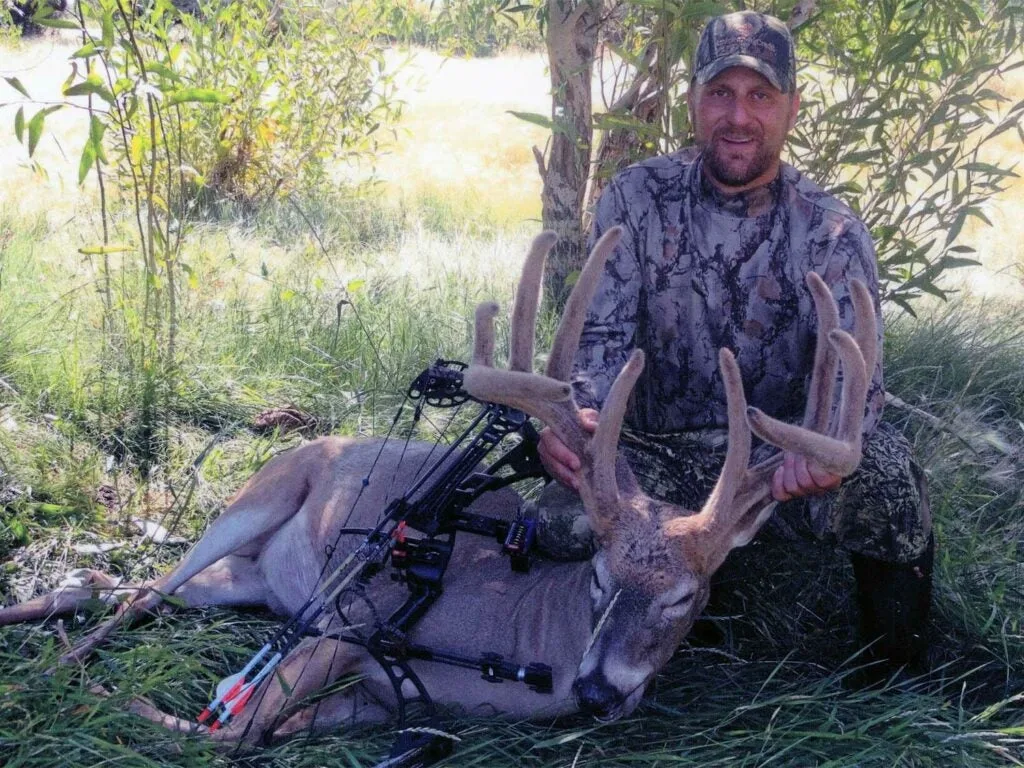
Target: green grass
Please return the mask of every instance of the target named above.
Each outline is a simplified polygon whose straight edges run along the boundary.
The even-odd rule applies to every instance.
[[[235,222],[224,210],[196,225],[183,255],[193,279],[182,295],[177,365],[169,382],[131,359],[131,338],[104,331],[99,271],[78,256],[63,231],[39,219],[0,215],[0,595],[6,601],[51,587],[72,567],[91,566],[136,578],[164,569],[182,549],[126,547],[103,555],[78,555],[73,544],[100,539],[139,542],[131,517],[160,520],[192,539],[256,467],[299,437],[254,434],[252,420],[263,409],[293,404],[317,418],[316,432],[384,433],[410,377],[438,356],[465,358],[472,308],[482,298],[497,298],[507,307],[528,231],[510,225],[476,230],[445,201],[393,206],[370,197],[337,204],[286,206]],[[731,558],[719,575],[705,630],[663,670],[656,693],[624,722],[600,726],[582,716],[540,724],[450,716],[444,725],[461,737],[452,766],[1000,766],[1024,762],[1024,716],[1015,697],[1024,687],[1024,574],[1019,553],[1024,536],[1021,457],[1024,441],[1024,309],[950,305],[920,319],[891,321],[885,356],[890,390],[916,411],[891,406],[886,416],[909,434],[929,473],[939,544],[933,634],[935,669],[923,679],[894,681],[887,690],[859,691],[848,683],[857,665],[847,560],[819,547],[760,541]],[[43,676],[61,649],[55,623],[0,629],[0,753],[8,766],[369,765],[386,754],[392,736],[386,727],[303,738],[241,754],[219,753],[203,740],[175,736],[126,712],[131,697],[144,694],[169,711],[189,717],[202,707],[215,680],[235,670],[276,623],[258,615],[210,610],[181,612],[119,634],[86,665]],[[131,263],[115,265],[122,326],[143,290]],[[141,475],[143,442],[156,435],[155,459]],[[96,682],[112,692],[102,701],[87,691]]]

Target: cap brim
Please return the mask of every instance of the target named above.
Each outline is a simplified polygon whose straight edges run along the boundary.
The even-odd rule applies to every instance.
[[[705,85],[724,70],[738,66],[751,69],[761,74],[776,88],[782,92],[786,92],[776,72],[767,62],[753,56],[742,54],[734,54],[720,58],[698,71],[693,79],[700,85]]]

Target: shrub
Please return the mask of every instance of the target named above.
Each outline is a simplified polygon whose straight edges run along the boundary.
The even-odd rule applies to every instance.
[[[261,0],[210,8],[200,16],[181,15],[168,0],[159,0],[144,9],[115,0],[89,0],[77,6],[76,20],[55,18],[49,10],[33,16],[40,25],[77,30],[84,43],[71,57],[71,73],[64,85],[65,104],[22,105],[15,117],[15,132],[33,156],[49,115],[65,106],[86,107],[90,130],[81,151],[78,180],[94,179],[99,187],[102,225],[101,241],[79,249],[95,265],[103,318],[98,322],[104,341],[92,390],[124,429],[119,441],[137,458],[144,473],[166,450],[168,417],[188,394],[178,336],[182,302],[199,281],[183,257],[183,245],[194,216],[207,202],[225,200],[251,210],[298,193],[313,197],[329,183],[325,169],[327,159],[373,151],[375,136],[398,114],[379,45],[366,11],[309,9]],[[6,83],[30,101],[32,96],[15,76]]]
[[[418,0],[364,0],[365,7],[372,10],[379,22],[382,32],[389,41],[405,45],[416,45],[440,50],[448,54],[460,56],[490,56],[510,48],[533,49],[540,47],[542,40],[535,6],[530,3],[519,3],[512,0],[443,0],[437,3]]]
[[[205,17],[183,16],[182,21],[187,31],[188,49],[167,62],[179,73],[182,87],[212,87],[228,97],[223,103],[196,103],[183,112],[180,133],[182,158],[195,172],[196,187],[233,201],[259,205],[294,192],[310,192],[328,184],[325,163],[374,151],[376,136],[398,116],[398,106],[393,97],[391,75],[386,72],[382,48],[374,42],[370,13],[352,5],[332,12],[264,0],[223,5]]]
[[[876,244],[884,299],[912,312],[909,302],[926,292],[945,298],[939,279],[946,270],[978,263],[970,259],[973,249],[956,242],[965,224],[972,217],[988,223],[982,205],[1004,188],[1009,177],[1015,176],[1012,163],[985,163],[980,153],[994,138],[1014,129],[1024,141],[1024,100],[1012,105],[992,87],[1001,73],[1019,65],[1019,27],[1024,18],[1024,7],[1012,0],[979,4],[954,0],[926,3],[915,0],[893,0],[864,4],[842,1],[828,4],[828,17],[808,22],[799,35],[800,56],[805,57],[803,114],[791,139],[791,151],[810,176],[845,199],[864,218]]]

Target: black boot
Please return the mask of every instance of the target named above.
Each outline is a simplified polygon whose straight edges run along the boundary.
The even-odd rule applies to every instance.
[[[930,538],[926,549],[916,560],[906,563],[894,563],[882,561],[856,554],[851,554],[856,584],[860,637],[862,644],[869,645],[864,657],[866,661],[879,662],[868,669],[867,680],[883,680],[900,667],[914,673],[924,672],[927,667],[928,625],[934,552],[934,538]]]

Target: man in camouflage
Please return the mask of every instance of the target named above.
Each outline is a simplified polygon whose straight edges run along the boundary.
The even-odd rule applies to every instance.
[[[573,384],[584,424],[592,428],[615,376],[637,346],[647,352],[647,365],[636,387],[620,445],[646,492],[696,511],[710,492],[725,455],[727,422],[724,389],[716,368],[719,347],[735,351],[749,402],[779,419],[800,420],[814,354],[817,315],[803,277],[815,270],[834,291],[844,329],[853,326],[849,280],[860,278],[879,300],[874,248],[864,224],[843,204],[779,159],[786,135],[795,123],[798,108],[793,41],[780,20],[748,11],[711,19],[701,36],[688,97],[697,148],[631,165],[613,179],[597,204],[591,242],[614,224],[625,228],[623,240],[610,258],[589,312],[578,353]],[[925,484],[904,437],[879,418],[885,401],[880,358],[868,393],[863,460],[857,472],[844,483],[802,457],[788,454],[773,480],[773,497],[780,503],[771,524],[788,534],[832,541],[851,553],[856,578],[862,637],[874,658],[897,665],[920,665],[925,654],[933,548]],[[588,557],[591,540],[574,487],[578,459],[546,429],[539,444],[542,460],[555,479],[538,501],[539,543],[551,556]],[[775,450],[762,444],[755,451],[755,462]]]

